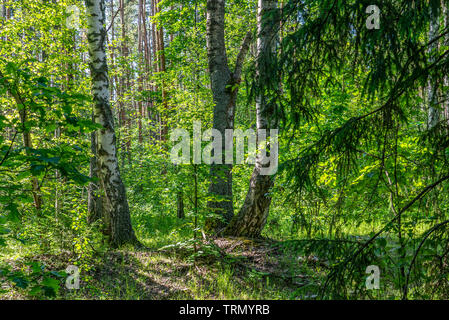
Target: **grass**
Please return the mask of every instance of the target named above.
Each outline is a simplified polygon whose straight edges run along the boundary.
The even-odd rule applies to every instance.
[[[93,259],[90,264],[90,270],[81,274],[80,290],[68,290],[61,284],[56,299],[218,299],[290,299],[295,290],[295,284],[264,268],[269,262],[258,268],[254,264],[253,257],[246,258],[235,254],[230,254],[223,259],[217,259],[213,256],[208,255],[198,256],[194,259],[190,256],[191,252],[184,250],[173,250],[161,252],[149,251],[122,251],[107,252],[103,257]],[[7,261],[18,270],[27,270],[27,262],[38,261],[45,264],[49,269],[62,270],[75,258],[68,253],[61,253],[56,255],[26,255],[18,259]],[[0,295],[1,299],[16,299],[43,298],[28,295],[26,290],[21,289],[9,283],[3,285],[4,293]],[[283,263],[283,267],[288,269],[287,265]],[[268,269],[274,267],[270,265]]]
[[[76,231],[47,229],[45,234],[41,230],[38,236],[24,243],[9,239],[8,245],[0,248],[0,299],[129,299],[133,300],[154,299],[310,299],[316,298],[328,273],[335,261],[339,261],[348,251],[348,246],[357,246],[356,240],[367,236],[346,237],[348,243],[330,239],[285,238],[252,240],[240,238],[194,239],[191,217],[181,220],[171,215],[145,213],[146,208],[134,209],[133,222],[137,236],[147,249],[124,248],[112,251],[106,245],[98,233],[82,225]],[[80,287],[77,291],[65,289],[65,276],[49,275],[58,281],[55,296],[48,296],[45,290],[32,293],[30,288],[47,281],[45,273],[63,271],[69,265],[77,265],[80,270]],[[377,292],[359,292],[358,298],[400,298],[400,292],[392,287],[398,269],[384,265],[382,273],[383,289]],[[34,279],[27,288],[23,288],[14,276],[8,278],[2,270],[6,266],[13,272]],[[363,272],[350,279],[354,287],[363,287],[366,276]],[[362,267],[375,261],[376,257],[372,254]],[[395,245],[395,239],[389,239],[385,249]],[[34,272],[32,262],[38,263],[42,268]],[[41,225],[52,225],[43,220]],[[415,289],[409,291],[414,295]],[[60,239],[66,240],[59,244]],[[265,229],[270,230],[270,225]]]
[[[149,299],[294,299],[299,284],[292,279],[296,276],[304,278],[303,273],[307,267],[298,263],[297,257],[286,251],[279,250],[279,241],[256,241],[244,239],[214,239],[193,241],[193,233],[188,219],[180,220],[166,215],[148,216],[144,219],[138,216],[134,223],[138,237],[148,249],[138,250],[127,248],[111,251],[99,241],[92,241],[93,246],[59,248],[55,242],[50,241],[52,250],[44,249],[39,241],[31,241],[24,244],[14,240],[9,240],[8,245],[0,249],[0,270],[6,266],[13,272],[20,272],[26,278],[35,277],[40,284],[45,279],[44,275],[33,273],[30,263],[35,262],[42,266],[42,272],[63,272],[68,265],[77,265],[80,270],[80,288],[76,290],[69,290],[64,287],[66,277],[54,278],[60,282],[53,297],[46,296],[44,291],[34,294],[30,293],[31,282],[25,290],[12,280],[5,277],[1,283],[0,299],[130,299],[134,300]],[[85,243],[76,239],[75,243]],[[48,237],[52,234],[50,229]]]

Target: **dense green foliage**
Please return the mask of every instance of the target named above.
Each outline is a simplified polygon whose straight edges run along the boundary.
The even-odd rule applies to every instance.
[[[240,253],[228,252],[204,232],[210,181],[209,164],[173,164],[168,156],[173,143],[163,132],[183,127],[192,134],[194,121],[201,121],[204,130],[212,126],[214,104],[211,91],[206,48],[206,1],[169,0],[153,1],[107,1],[107,48],[112,109],[114,113],[120,171],[126,186],[133,227],[149,256],[136,258],[129,253],[119,252],[138,264],[186,264],[191,271],[181,272],[178,281],[190,277],[186,289],[166,298],[232,298],[447,299],[449,290],[449,98],[449,3],[445,1],[375,1],[381,12],[379,29],[366,28],[368,0],[278,1],[283,10],[266,17],[277,30],[276,50],[264,53],[263,62],[271,76],[256,82],[256,40],[251,45],[243,66],[243,80],[239,85],[234,128],[256,128],[255,96],[262,93],[280,121],[279,168],[274,186],[268,220],[262,235],[285,271],[262,270],[255,265],[248,266]],[[89,224],[87,201],[89,183],[98,184],[98,179],[90,177],[91,133],[102,127],[91,121],[92,113],[84,5],[76,1],[4,0],[0,3],[0,279],[0,297],[16,292],[25,297],[90,298],[144,298],[129,275],[119,278],[129,284],[126,292],[115,292],[92,275],[105,267],[110,248],[101,220]],[[230,64],[235,61],[247,31],[256,32],[257,2],[252,0],[226,2],[225,41]],[[234,211],[238,211],[245,198],[253,165],[244,164],[233,166]],[[83,287],[78,295],[64,288],[66,265],[80,266]],[[381,268],[380,290],[366,290],[366,269],[371,264]],[[439,120],[433,127],[429,122],[428,88],[436,87]],[[70,4],[80,8],[80,29],[68,28],[66,21]],[[147,266],[148,277],[158,278],[164,271]],[[199,266],[206,269],[208,286],[195,271]],[[438,25],[437,38],[429,39],[430,24]],[[163,47],[154,45],[158,30],[162,30]],[[65,262],[49,266],[43,263],[51,259]],[[151,5],[159,3],[160,12],[153,12]],[[298,274],[308,279],[297,283]],[[117,258],[115,267],[126,264]],[[185,216],[178,218],[180,205]],[[438,11],[436,19],[428,13]],[[27,147],[26,136],[32,137]]]

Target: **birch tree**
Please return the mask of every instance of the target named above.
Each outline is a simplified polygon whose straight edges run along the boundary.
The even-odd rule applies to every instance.
[[[250,179],[249,188],[243,205],[238,215],[234,217],[225,231],[227,235],[255,237],[259,236],[266,222],[271,201],[270,189],[273,185],[274,181],[274,176],[261,174],[261,169],[270,165],[263,163],[262,153],[258,152],[254,169]],[[267,69],[267,56],[273,51],[275,42],[276,28],[275,19],[268,18],[268,12],[276,8],[277,0],[258,0],[258,25],[257,48],[256,74],[259,89],[256,98],[256,120],[257,130],[263,129],[267,130],[276,128],[277,124],[274,113],[273,106],[267,103],[265,95],[264,85],[265,81],[270,75]]]
[[[116,247],[127,243],[138,244],[138,243],[131,225],[130,213],[126,195],[126,190],[121,178],[118,165],[116,145],[116,137],[113,124],[113,116],[110,106],[108,70],[105,47],[106,34],[105,25],[105,4],[104,0],[85,0],[86,7],[88,26],[87,36],[89,45],[90,67],[92,82],[92,91],[94,107],[94,121],[103,127],[97,132],[97,147],[98,171],[99,179],[105,195],[103,211],[110,237],[111,244]]]

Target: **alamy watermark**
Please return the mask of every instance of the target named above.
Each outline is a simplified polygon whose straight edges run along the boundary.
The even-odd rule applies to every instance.
[[[380,288],[380,270],[378,266],[376,265],[371,265],[366,268],[366,269],[365,273],[370,275],[366,278],[365,286],[366,284],[366,289],[371,290]]]
[[[193,159],[191,159],[191,138],[188,130],[182,128],[178,128],[172,131],[169,138],[173,142],[180,141],[171,148],[170,157],[173,164],[202,164],[200,163],[210,164],[243,164],[241,163],[254,164],[257,162],[261,164],[260,175],[273,175],[277,172],[279,147],[278,140],[278,129],[258,129],[256,134],[255,130],[251,129],[244,131],[237,129],[226,129],[224,140],[220,131],[216,129],[208,129],[202,132],[200,121],[194,121],[193,126]],[[247,157],[245,161],[245,138],[247,141]],[[211,142],[202,149],[202,141]],[[234,159],[234,138],[236,143],[235,151],[235,162]]]
[[[378,6],[374,5],[369,5],[366,9],[366,13],[371,14],[367,17],[366,21],[366,25],[367,29],[380,29],[380,10]]]
[[[67,289],[71,290],[75,289],[79,289],[80,277],[79,267],[73,265],[69,265],[65,270],[68,275],[65,285]]]

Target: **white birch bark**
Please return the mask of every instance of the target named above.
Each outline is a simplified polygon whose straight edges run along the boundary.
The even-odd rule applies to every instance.
[[[103,128],[97,131],[97,153],[100,182],[105,194],[105,198],[103,211],[105,216],[105,220],[109,222],[110,241],[113,246],[120,246],[127,243],[138,244],[137,240],[131,225],[130,213],[126,195],[125,187],[121,178],[118,165],[116,145],[116,137],[113,124],[113,116],[110,106],[108,70],[106,58],[105,43],[106,38],[105,21],[105,5],[104,0],[85,0],[88,20],[88,31],[87,35],[89,44],[90,66],[92,81],[92,91],[94,106],[94,118],[96,123],[101,124]]]
[[[263,163],[262,154],[258,152],[254,169],[250,181],[248,192],[243,205],[237,216],[234,217],[229,225],[224,232],[227,235],[253,237],[258,237],[265,225],[268,215],[271,202],[271,196],[269,192],[274,182],[274,176],[261,174],[261,170],[268,165]],[[274,48],[276,31],[276,25],[272,19],[267,19],[267,13],[276,8],[277,0],[258,0],[258,26],[257,49],[257,63],[256,68],[260,91],[256,97],[256,117],[258,130],[263,129],[267,130],[276,128],[277,125],[272,108],[266,105],[263,87],[264,87],[263,81],[269,76],[269,71],[266,69],[264,61],[267,51],[273,52]]]

